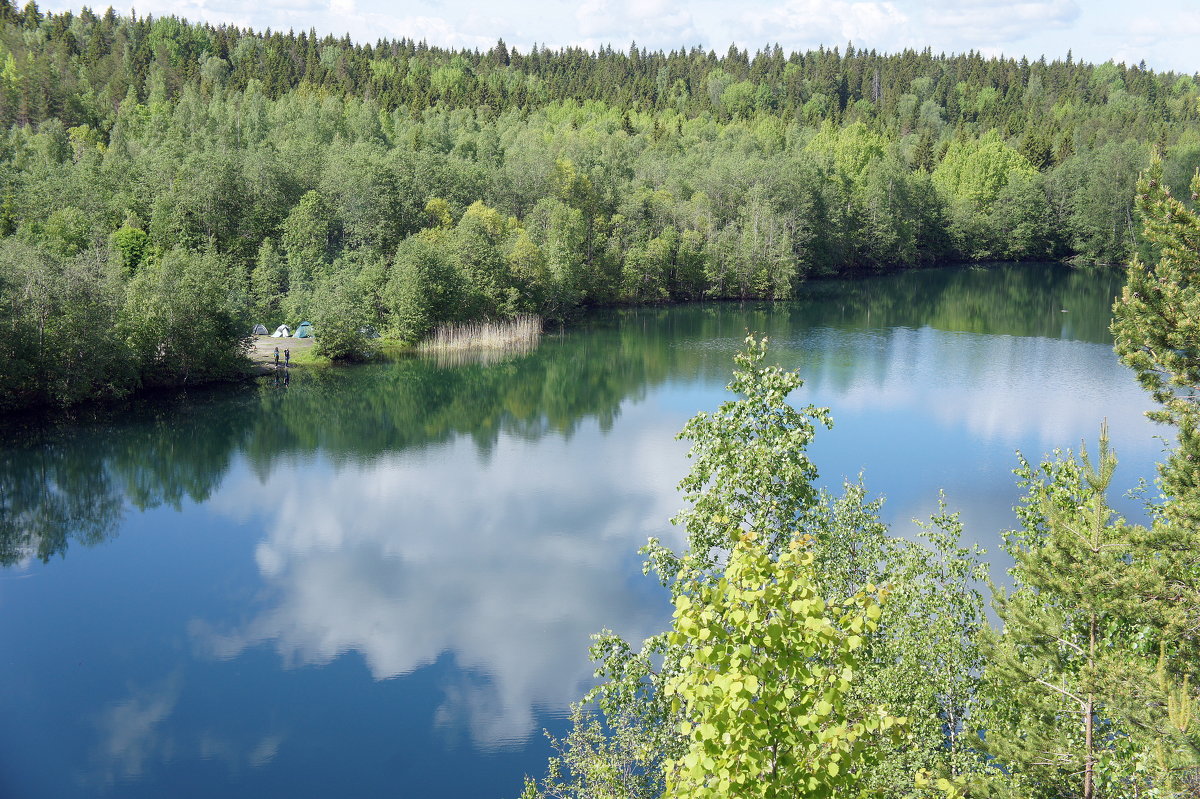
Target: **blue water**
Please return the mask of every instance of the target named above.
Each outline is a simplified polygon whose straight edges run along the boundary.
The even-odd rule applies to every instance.
[[[519,794],[524,773],[541,774],[550,750],[541,730],[561,732],[567,707],[590,685],[589,635],[605,627],[636,640],[665,628],[670,610],[635,552],[652,535],[679,542],[668,520],[680,507],[674,486],[687,470],[686,444],[673,438],[690,415],[720,403],[745,328],[769,332],[775,361],[799,368],[807,383],[794,399],[830,407],[837,423],[811,447],[827,487],[862,474],[870,493],[886,495],[885,517],[901,535],[937,508],[939,488],[964,519],[967,538],[990,549],[995,578],[1005,579],[998,534],[1014,524],[1016,449],[1036,460],[1049,450],[1094,440],[1105,417],[1121,462],[1116,481],[1124,488],[1153,477],[1163,432],[1141,418],[1149,402],[1112,353],[1106,322],[1119,277],[1039,265],[928,272],[814,286],[810,296],[779,306],[710,305],[600,313],[544,341],[536,353],[497,364],[445,366],[413,359],[328,371],[296,370],[289,386],[230,387],[141,400],[127,408],[9,426],[0,445],[0,529],[7,563],[0,578],[0,797],[417,795],[509,797]],[[1113,497],[1122,512],[1141,519],[1140,499]]]

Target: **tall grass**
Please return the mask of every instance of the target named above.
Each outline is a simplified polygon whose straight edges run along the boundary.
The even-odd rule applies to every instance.
[[[420,353],[436,357],[439,362],[456,363],[478,362],[489,363],[514,355],[530,352],[538,346],[542,332],[542,319],[534,315],[519,315],[510,320],[477,322],[441,326],[417,346]]]

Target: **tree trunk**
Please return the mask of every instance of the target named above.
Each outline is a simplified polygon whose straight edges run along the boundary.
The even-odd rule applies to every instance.
[[[1094,799],[1094,770],[1095,766],[1094,743],[1094,695],[1090,690],[1084,705],[1085,745],[1085,752],[1083,799]],[[1094,612],[1089,619],[1089,668],[1094,668],[1095,660],[1097,620]]]

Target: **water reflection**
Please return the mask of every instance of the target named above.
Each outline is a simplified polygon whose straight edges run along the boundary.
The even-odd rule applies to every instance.
[[[121,411],[105,410],[81,415],[77,424],[27,417],[0,427],[0,567],[64,556],[72,540],[90,547],[116,536],[130,506],[139,511],[165,506],[179,510],[185,501],[204,502],[221,483],[237,450],[242,446],[254,420],[254,393],[202,391],[180,394],[166,400],[140,400]]]
[[[898,328],[879,333],[845,333],[829,330],[806,331],[776,343],[779,360],[799,368],[805,379],[807,393],[834,407],[835,420],[850,414],[919,411],[940,424],[969,432],[971,442],[1037,442],[1040,452],[1058,446],[1076,446],[1080,437],[1093,438],[1096,434],[1090,411],[1123,413],[1134,411],[1122,429],[1142,436],[1145,430],[1135,413],[1150,402],[1137,392],[1130,373],[1115,359],[1110,346],[1044,338],[947,333],[929,328],[916,329]]]
[[[254,555],[272,599],[249,623],[232,628],[197,624],[196,632],[205,649],[220,658],[234,658],[253,645],[269,643],[289,666],[327,663],[349,650],[361,654],[375,680],[408,674],[450,652],[459,667],[488,677],[452,686],[437,715],[445,722],[466,723],[476,743],[487,748],[525,741],[534,731],[534,707],[565,708],[591,673],[582,657],[590,634],[608,625],[637,640],[661,629],[667,620],[665,604],[651,600],[651,586],[629,581],[632,554],[651,532],[659,533],[674,509],[672,487],[683,461],[681,448],[668,446],[671,431],[652,429],[614,440],[593,427],[581,430],[572,442],[561,439],[536,445],[503,435],[484,457],[462,439],[412,457],[393,456],[333,471],[278,469],[263,483],[235,484],[214,498],[211,506],[244,522],[248,513],[260,519],[265,535]]]
[[[100,786],[110,787],[119,782],[134,780],[143,776],[149,767],[157,766],[169,759],[172,743],[162,729],[165,721],[174,709],[180,694],[180,677],[176,673],[158,685],[134,689],[131,696],[114,703],[103,712],[97,724],[100,744],[93,757]]]
[[[0,429],[0,565],[64,554],[70,539],[93,545],[116,534],[127,505],[143,510],[163,505],[178,508],[185,498],[202,503],[222,481],[236,452],[246,453],[261,476],[297,454],[321,454],[335,462],[357,461],[468,436],[486,452],[502,433],[535,441],[550,433],[569,435],[582,420],[593,419],[609,431],[623,405],[668,380],[727,381],[731,355],[748,329],[781,341],[796,340],[806,381],[840,385],[847,402],[862,402],[849,389],[866,381],[873,394],[911,381],[893,380],[888,368],[907,368],[906,345],[921,338],[916,329],[985,334],[990,357],[997,352],[996,336],[1010,337],[1002,362],[980,357],[978,346],[944,346],[945,363],[954,370],[974,369],[990,380],[1021,379],[1050,369],[1038,348],[1055,347],[1051,339],[1109,344],[1110,306],[1121,282],[1118,272],[1082,272],[1044,265],[1011,265],[990,270],[951,269],[902,274],[871,281],[831,281],[806,285],[799,301],[782,305],[728,304],[625,311],[594,319],[587,335],[548,336],[538,352],[500,364],[441,368],[413,359],[377,368],[337,369],[299,375],[291,392],[264,385],[256,391],[195,391],[170,400],[138,400],[122,412],[101,412],[68,426],[29,422]],[[871,346],[870,339],[888,336],[896,350]],[[942,382],[969,375],[934,374],[929,379]],[[1043,422],[1033,413],[1022,424]]]
[[[998,531],[1012,522],[1014,448],[1031,455],[1094,437],[1101,417],[1108,416],[1126,475],[1150,477],[1157,448],[1139,414],[1146,400],[1112,355],[1106,326],[1117,276],[1020,265],[996,271],[942,270],[847,284],[813,284],[799,302],[776,306],[721,304],[597,314],[585,329],[545,338],[537,351],[499,363],[446,366],[415,359],[347,369],[296,371],[288,388],[267,384],[134,402],[130,413],[103,413],[67,424],[6,427],[0,467],[0,642],[22,641],[0,661],[0,684],[24,687],[0,698],[9,733],[0,728],[0,788],[46,785],[56,758],[93,765],[84,789],[56,784],[52,794],[171,793],[184,779],[205,794],[256,795],[251,773],[298,796],[336,790],[338,775],[311,776],[310,761],[353,763],[364,793],[381,793],[402,773],[405,785],[458,795],[519,792],[520,769],[541,767],[537,729],[578,695],[592,670],[584,655],[589,634],[608,626],[635,640],[664,627],[668,609],[634,553],[649,534],[667,535],[686,461],[674,435],[688,417],[721,401],[733,354],[748,328],[771,335],[775,360],[800,369],[807,382],[798,400],[831,406],[837,423],[812,452],[828,484],[865,469],[868,489],[887,494],[889,519],[903,521],[933,510],[939,486],[964,513],[969,536],[994,549]],[[516,748],[530,755],[499,777],[501,757]],[[86,661],[90,682],[69,667]]]

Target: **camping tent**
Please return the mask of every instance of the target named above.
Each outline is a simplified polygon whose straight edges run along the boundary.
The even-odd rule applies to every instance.
[[[300,338],[313,337],[312,324],[306,321],[299,325],[296,331],[296,337]]]
[[[292,335],[290,330],[285,324],[280,326],[271,334],[273,338],[274,337],[289,337]]]
[[[251,332],[255,335],[265,335],[268,333],[267,329],[264,325],[260,324],[256,324]]]

